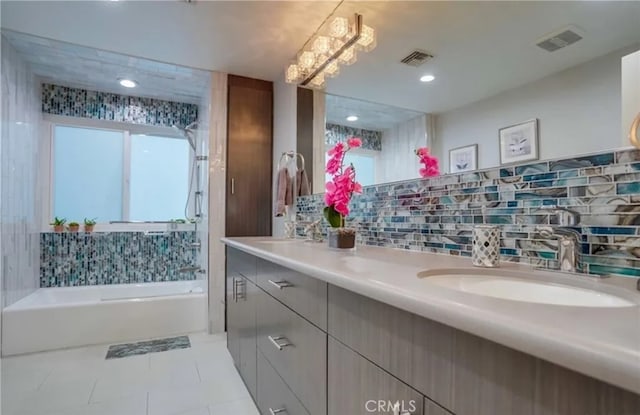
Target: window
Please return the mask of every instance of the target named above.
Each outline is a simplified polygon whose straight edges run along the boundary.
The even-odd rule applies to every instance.
[[[66,218],[70,221],[80,221],[84,218],[95,218],[102,223],[113,221],[167,221],[173,219],[183,218],[189,183],[190,149],[188,142],[184,139],[140,134],[130,135],[128,131],[123,131],[56,125],[54,129],[53,152],[53,215]]]
[[[363,152],[359,152],[356,150],[350,150],[345,156],[343,162],[345,166],[353,164],[356,171],[356,180],[363,186],[367,186],[375,184],[375,169],[376,157]],[[326,181],[330,181],[332,176],[332,175],[326,173]],[[325,166],[329,158],[326,154]]]

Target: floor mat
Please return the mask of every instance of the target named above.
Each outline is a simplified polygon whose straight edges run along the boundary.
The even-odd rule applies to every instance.
[[[175,337],[138,342],[133,343],[114,345],[110,346],[106,355],[106,359],[124,358],[125,357],[150,353],[161,352],[171,350],[190,348],[191,346],[188,336],[179,336]]]

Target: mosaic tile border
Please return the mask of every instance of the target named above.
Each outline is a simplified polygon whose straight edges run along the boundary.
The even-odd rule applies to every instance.
[[[147,234],[143,232],[81,233],[41,233],[40,238],[40,287],[58,287],[171,281],[196,280],[195,272],[180,273],[177,269],[196,264],[198,252],[190,246],[196,239],[195,231],[176,231],[159,234]]]
[[[198,108],[197,104],[182,103],[149,98],[144,98],[82,89],[43,83],[42,88],[42,112],[50,114],[141,124],[170,127],[174,125],[185,126],[197,120]]]
[[[339,142],[346,142],[347,138],[354,136],[362,139],[362,148],[367,150],[382,151],[382,132],[378,131],[356,128],[330,123],[326,123],[325,132],[325,143],[330,146],[332,146]]]
[[[540,207],[547,205],[562,206],[579,212],[582,217],[581,225],[574,228],[582,234],[581,258],[586,272],[597,274],[614,274],[640,277],[640,150],[625,149],[583,156],[490,169],[476,172],[447,175],[429,179],[419,179],[368,187],[352,200],[349,223],[359,229],[359,243],[370,245],[469,256],[471,251],[471,232],[474,224],[488,223],[501,225],[502,230],[501,253],[503,261],[523,262],[547,268],[557,268],[557,241],[542,239],[535,229],[536,225],[557,225],[556,217]],[[322,194],[298,198],[298,210],[303,217],[320,217],[323,206]]]

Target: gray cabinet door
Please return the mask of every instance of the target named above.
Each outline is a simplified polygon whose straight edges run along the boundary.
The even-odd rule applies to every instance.
[[[454,330],[450,327],[428,320],[407,312],[330,284],[328,294],[329,299],[328,312],[328,330],[329,334],[393,375],[444,407],[451,408],[452,394],[451,390],[454,340]]]
[[[267,294],[259,296],[257,319],[258,323],[258,348],[263,354],[303,404],[311,415],[326,415],[326,349],[327,335],[315,326]]]
[[[424,396],[397,379],[329,336],[328,343],[328,414],[332,415],[345,414],[353,415],[378,414],[401,415],[423,415]]]
[[[257,369],[256,356],[257,351],[256,340],[256,313],[257,297],[260,291],[258,287],[243,277],[237,287],[238,304],[240,304],[239,317],[239,348],[240,360],[239,371],[252,397],[256,396]]]
[[[294,394],[263,355],[262,352],[258,352],[257,357],[258,380],[257,387],[257,402],[259,409],[262,414],[269,415],[273,413],[283,415],[310,415]]]

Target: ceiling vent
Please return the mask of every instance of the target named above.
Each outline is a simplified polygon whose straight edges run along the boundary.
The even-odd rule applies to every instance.
[[[433,56],[426,52],[422,50],[417,50],[412,51],[411,53],[401,60],[401,62],[407,65],[415,67],[419,67],[420,66],[429,60],[433,58]]]
[[[572,26],[568,26],[560,30],[544,36],[536,42],[537,46],[549,52],[553,52],[577,42],[583,38],[578,29]]]

